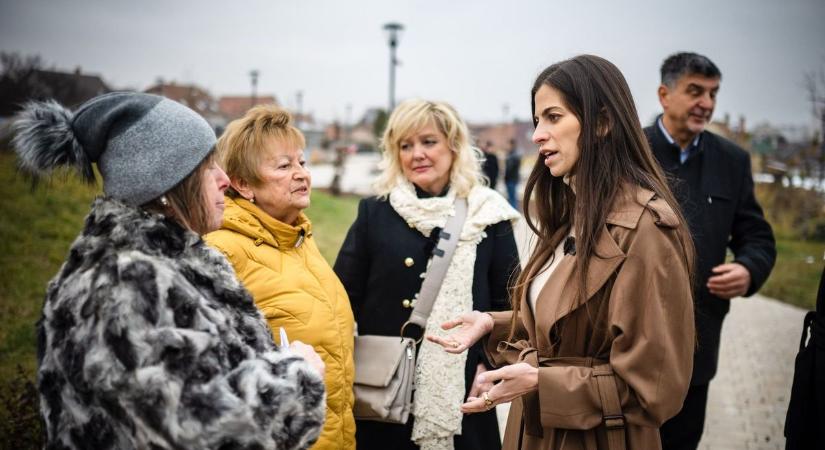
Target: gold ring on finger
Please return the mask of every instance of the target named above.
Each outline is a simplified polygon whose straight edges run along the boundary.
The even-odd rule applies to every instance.
[[[489,398],[489,393],[487,392],[482,392],[482,397],[484,401],[486,409],[490,409],[493,405],[493,401]]]

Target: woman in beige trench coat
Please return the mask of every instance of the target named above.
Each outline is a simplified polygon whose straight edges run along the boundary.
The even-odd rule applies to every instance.
[[[679,411],[688,388],[695,342],[691,285],[694,248],[685,222],[644,137],[630,91],[620,71],[611,63],[596,56],[584,55],[549,66],[538,77],[533,88],[534,142],[538,147],[539,157],[527,182],[524,196],[525,216],[537,238],[529,259],[515,285],[513,311],[487,314],[474,311],[442,325],[451,334],[427,337],[452,353],[460,353],[484,337],[488,358],[498,369],[481,374],[476,383],[498,383],[477,398],[470,398],[461,408],[466,413],[478,412],[513,400],[505,435],[505,449],[660,449],[659,426]]]

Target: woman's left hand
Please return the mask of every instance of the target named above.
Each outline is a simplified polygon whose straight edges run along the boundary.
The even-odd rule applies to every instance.
[[[501,403],[506,403],[527,393],[538,389],[538,369],[524,362],[506,366],[499,369],[484,372],[478,375],[474,383],[484,387],[489,383],[495,384],[491,389],[482,392],[477,396],[470,396],[465,403],[461,405],[461,412],[466,413],[473,413],[484,412]]]
[[[470,391],[468,395],[468,399],[481,396],[482,392],[487,392],[495,385],[489,381],[479,382],[480,375],[488,371],[483,363],[478,363],[476,373],[474,379],[475,380],[472,385]]]

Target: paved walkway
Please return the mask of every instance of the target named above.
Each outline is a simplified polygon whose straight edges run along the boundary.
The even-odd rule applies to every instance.
[[[750,298],[740,298],[732,300],[731,311],[723,325],[719,372],[710,386],[706,426],[700,449],[784,449],[785,443],[783,432],[792,381],[795,356],[798,350],[802,324],[805,311],[766,297],[756,295]]]
[[[377,165],[381,158],[379,154],[375,153],[363,153],[348,156],[345,163],[341,185],[341,191],[364,196],[372,195],[372,190],[371,185],[377,175]],[[310,171],[312,175],[312,188],[329,188],[334,174],[334,170],[331,164],[322,163],[320,164],[311,164]]]

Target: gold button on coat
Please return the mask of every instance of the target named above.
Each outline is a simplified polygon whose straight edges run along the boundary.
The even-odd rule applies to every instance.
[[[405,257],[404,263],[406,267],[411,267],[414,265],[414,261],[411,257],[407,257],[406,259]]]

